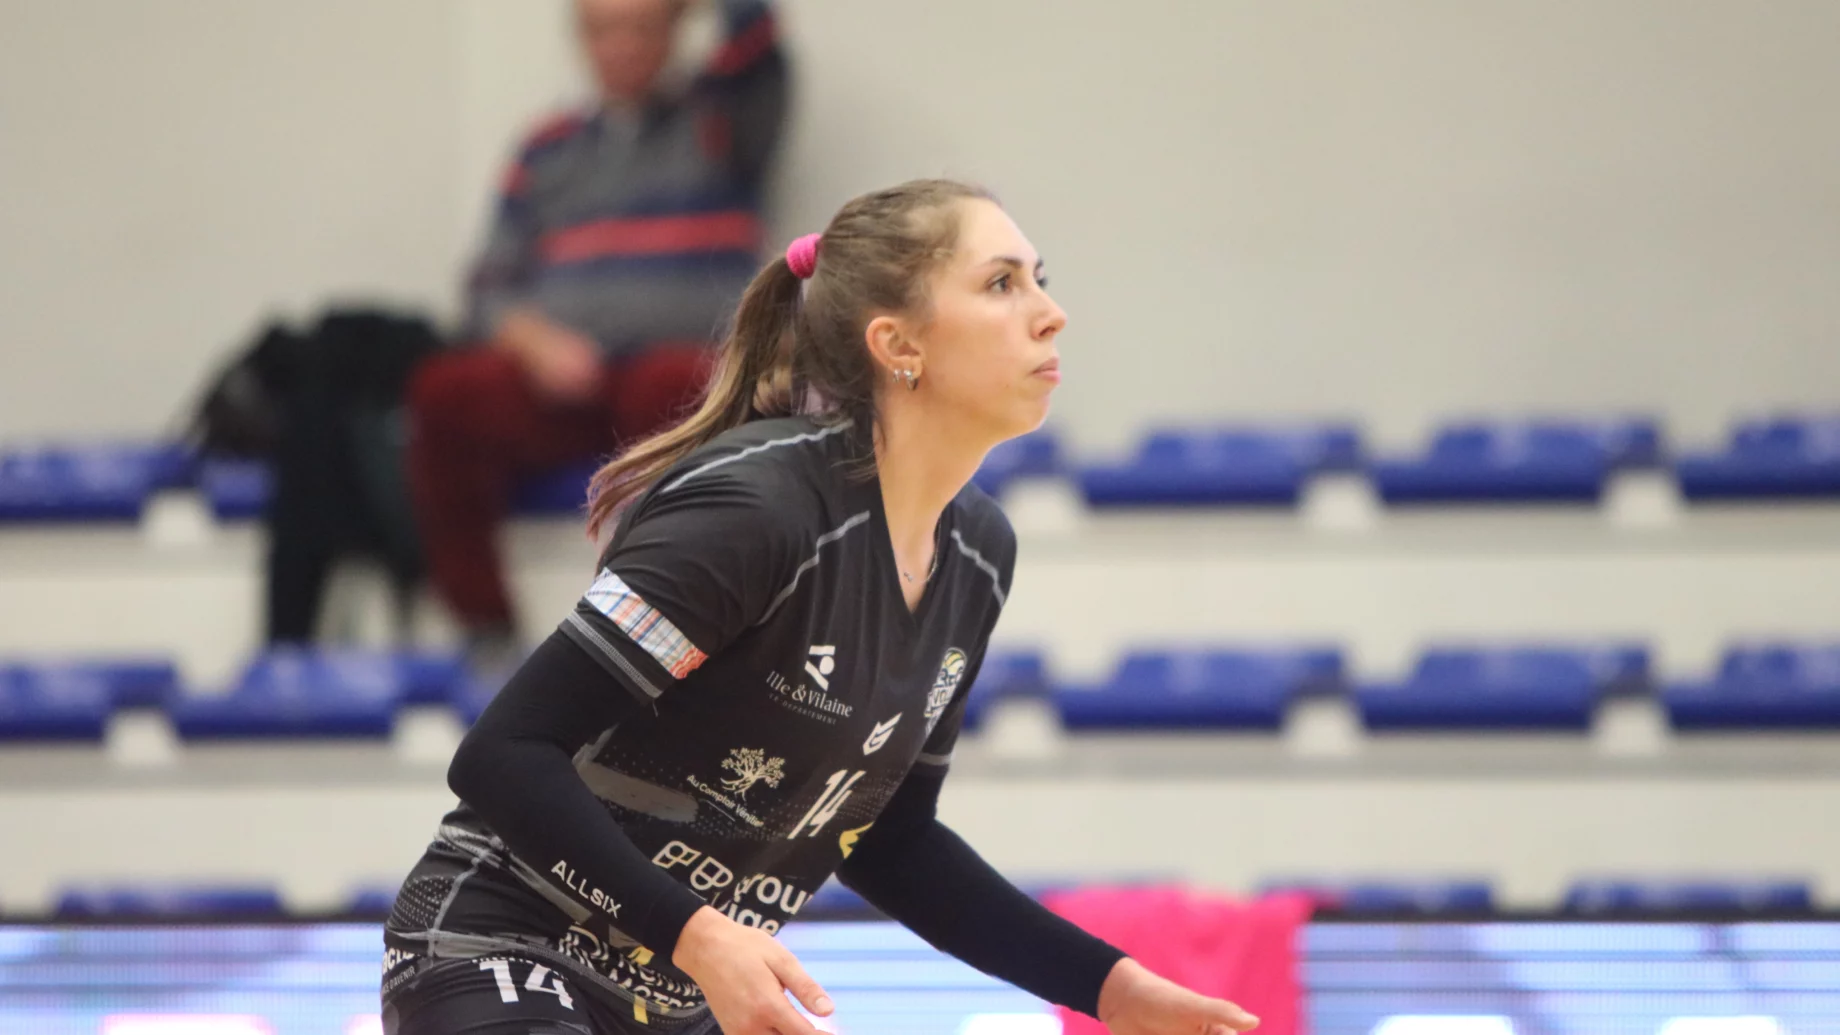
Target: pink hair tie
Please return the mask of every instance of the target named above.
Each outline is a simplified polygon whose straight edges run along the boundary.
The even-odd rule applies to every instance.
[[[786,252],[786,261],[791,271],[800,279],[810,279],[815,273],[821,234],[813,233],[798,238],[789,245]]]

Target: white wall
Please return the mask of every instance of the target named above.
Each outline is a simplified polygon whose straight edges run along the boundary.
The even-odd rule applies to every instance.
[[[1839,375],[1840,133],[1826,113],[1840,84],[1840,8],[1827,0],[1394,0],[1384,3],[1159,0],[991,5],[971,0],[785,0],[800,62],[800,99],[779,202],[781,238],[815,227],[850,193],[912,175],[950,173],[998,187],[1054,266],[1058,292],[1074,314],[1059,420],[1085,441],[1112,443],[1155,414],[1352,412],[1397,439],[1438,415],[1471,410],[1649,407],[1698,436],[1740,410],[1828,403]],[[575,88],[563,0],[262,0],[13,0],[0,7],[0,317],[6,326],[0,436],[151,431],[187,398],[208,364],[271,309],[302,311],[335,294],[373,294],[447,309],[514,129]]]
[[[9,0],[0,7],[0,316],[5,376],[0,378],[0,436],[154,431],[189,402],[205,370],[271,311],[307,311],[332,294],[438,304],[449,294],[459,247],[453,169],[458,148],[453,100],[463,76],[444,0],[331,0],[309,4],[231,0],[163,0],[158,5],[100,0]]]
[[[1645,405],[1700,427],[1739,407],[1828,401],[1839,368],[1840,134],[1819,113],[1840,86],[1840,7],[1822,0],[1760,4],[1736,0],[1293,2],[1012,4],[948,3],[923,20],[902,3],[801,5],[810,89],[795,182],[805,186],[789,207],[807,224],[837,195],[913,171],[970,172],[999,186],[1051,260],[1074,321],[1061,413],[1077,434],[1111,438],[1152,411],[1260,413],[1356,411],[1396,432],[1433,413],[1472,409]]]

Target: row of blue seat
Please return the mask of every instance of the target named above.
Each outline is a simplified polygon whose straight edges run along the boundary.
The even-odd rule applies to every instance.
[[[1817,907],[1809,883],[1798,879],[1651,879],[1624,877],[1592,877],[1573,882],[1566,890],[1558,910],[1573,915],[1670,915],[1700,913],[1738,913],[1784,915],[1811,912]],[[278,918],[287,914],[281,896],[273,887],[261,885],[148,884],[70,887],[59,893],[54,911],[62,918]],[[1265,894],[1292,892],[1306,894],[1324,908],[1353,914],[1486,915],[1498,909],[1491,883],[1476,879],[1406,881],[1374,879],[1336,880],[1287,878],[1264,882],[1259,891]],[[868,911],[867,903],[833,880],[812,896],[810,912],[834,915]],[[381,916],[388,912],[396,892],[388,887],[362,888],[347,901],[346,911],[354,915]],[[1037,896],[1075,885],[1023,885]]]
[[[446,652],[381,652],[277,648],[253,658],[226,693],[206,695],[186,693],[171,661],[145,660],[0,664],[0,741],[101,741],[111,713],[123,708],[158,707],[166,712],[181,737],[189,740],[287,738],[384,738],[390,735],[398,708],[406,705],[433,704],[454,706],[470,724],[495,689],[474,678],[458,655]]]
[[[1065,728],[1076,731],[1202,729],[1276,731],[1293,702],[1308,695],[1349,692],[1368,730],[1587,730],[1604,695],[1653,690],[1649,650],[1638,644],[1600,646],[1435,647],[1423,653],[1402,682],[1350,684],[1342,651],[1331,645],[1138,651],[1127,654],[1107,678],[1093,686],[1057,683],[1039,651],[995,651],[985,660],[967,705],[966,727],[977,730],[994,704],[1009,698],[1035,698],[1051,703]],[[288,738],[387,738],[401,706],[423,704],[450,705],[470,724],[497,688],[473,675],[456,655],[436,652],[370,652],[282,648],[252,659],[226,694],[202,695],[183,693],[173,664],[150,660],[0,665],[0,741],[100,741],[111,712],[124,707],[161,706],[185,740]],[[1731,648],[1711,679],[1660,686],[1658,696],[1676,730],[1840,729],[1840,645],[1749,644]]]
[[[1097,686],[1056,685],[1039,653],[997,653],[985,661],[968,705],[967,724],[974,729],[994,703],[1010,696],[1050,699],[1066,728],[1073,730],[1174,729],[1277,730],[1292,702],[1309,694],[1349,690],[1365,727],[1374,732],[1428,730],[1587,730],[1604,695],[1654,690],[1649,651],[1640,645],[1593,646],[1436,647],[1425,651],[1403,682],[1348,684],[1340,650],[1326,646],[1260,650],[1218,649],[1132,652]],[[1711,679],[1662,685],[1657,694],[1676,730],[1840,729],[1840,647],[1773,644],[1732,647]]]
[[[0,453],[0,524],[138,522],[148,501],[158,492],[177,489],[197,490],[219,522],[238,522],[262,516],[273,488],[269,466],[259,461],[212,459],[197,456],[181,444],[128,443],[7,450]],[[575,513],[583,510],[586,484],[595,466],[584,462],[528,479],[515,488],[511,502],[513,513],[536,516]]]
[[[1738,880],[1594,877],[1574,881],[1565,891],[1559,907],[1562,913],[1583,915],[1736,912],[1785,914],[1811,911],[1815,904],[1811,888],[1807,881],[1792,879]],[[1492,885],[1482,880],[1459,880],[1404,882],[1375,880],[1331,881],[1293,878],[1266,882],[1261,889],[1267,893],[1287,891],[1305,893],[1328,907],[1352,913],[1426,914],[1486,914],[1498,909]]]
[[[1119,463],[1080,463],[1068,459],[1055,436],[1044,431],[998,448],[977,475],[980,485],[994,494],[1022,477],[1071,477],[1092,506],[1294,506],[1312,477],[1319,472],[1365,470],[1382,500],[1396,506],[1477,503],[1593,503],[1600,500],[1610,476],[1616,469],[1671,466],[1686,500],[1705,501],[1840,495],[1840,417],[1759,419],[1736,426],[1725,449],[1669,457],[1658,421],[1646,418],[1598,420],[1467,421],[1439,428],[1425,452],[1411,456],[1368,456],[1356,426],[1341,422],[1268,429],[1243,426],[1170,428],[1150,431],[1129,458]]]
[[[1600,420],[1468,421],[1442,427],[1422,454],[1408,457],[1368,457],[1358,426],[1348,423],[1153,429],[1122,464],[1071,462],[1054,434],[1042,431],[994,450],[976,479],[994,495],[1018,477],[1072,477],[1093,506],[1296,505],[1310,477],[1321,471],[1366,470],[1383,500],[1395,505],[1509,502],[1596,502],[1615,468],[1655,466],[1669,461],[1659,423],[1651,418]],[[260,463],[202,460],[179,445],[145,443],[0,451],[0,521],[134,521],[153,492],[176,487],[197,487],[222,521],[257,516],[270,493],[268,471]],[[1840,495],[1840,417],[1758,419],[1736,425],[1724,450],[1675,456],[1670,463],[1688,500],[1765,499]],[[580,511],[592,464],[580,464],[530,480],[516,489],[512,509],[524,514],[566,514]]]

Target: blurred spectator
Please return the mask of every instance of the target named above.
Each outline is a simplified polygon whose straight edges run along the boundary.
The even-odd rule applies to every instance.
[[[425,363],[411,386],[411,483],[430,576],[478,654],[513,646],[515,622],[494,537],[512,485],[518,477],[600,456],[665,424],[695,401],[712,354],[710,344],[758,265],[762,182],[784,118],[788,76],[772,9],[762,0],[719,0],[726,35],[706,69],[685,87],[666,86],[665,73],[688,4],[683,0],[576,0],[577,30],[601,94],[593,108],[552,119],[527,137],[504,179],[497,217],[469,285],[471,347]]]

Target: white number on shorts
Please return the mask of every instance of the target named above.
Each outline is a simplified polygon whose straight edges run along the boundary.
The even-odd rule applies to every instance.
[[[525,985],[526,990],[538,992],[547,992],[556,995],[562,1005],[567,1009],[573,1010],[572,999],[564,987],[559,974],[552,975],[546,966],[534,963],[532,971]],[[553,978],[553,987],[544,987],[544,978]]]
[[[531,972],[524,986],[526,990],[554,994],[565,1009],[573,1010],[573,1001],[562,982],[560,974],[553,974],[547,966],[533,963]],[[513,980],[509,959],[481,960],[477,967],[493,972],[502,1003],[510,1004],[519,1002],[518,990]],[[552,979],[552,987],[546,987],[545,979]]]
[[[509,960],[481,960],[478,965],[480,970],[491,970],[494,974],[502,1002],[509,1004],[518,1002],[517,990],[511,978]]]

